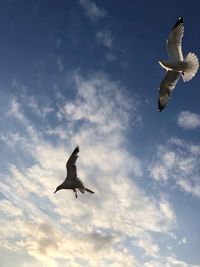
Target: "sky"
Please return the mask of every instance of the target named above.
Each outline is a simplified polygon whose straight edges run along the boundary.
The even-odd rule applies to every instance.
[[[166,40],[171,29],[179,16],[183,16],[185,21],[185,33],[183,39],[183,55],[193,51],[200,58],[200,37],[199,2],[191,0],[189,6],[187,1],[159,1],[73,0],[63,1],[43,0],[25,1],[8,0],[0,2],[0,149],[0,267],[61,267],[65,266],[76,267],[200,267],[199,241],[200,201],[200,111],[199,106],[200,92],[199,88],[200,80],[199,72],[190,82],[185,83],[180,79],[165,110],[159,113],[157,109],[158,87],[166,72],[158,64],[159,59],[167,59]],[[54,190],[66,177],[65,163],[77,144],[81,148],[77,162],[78,175],[87,187],[96,192],[92,195],[79,193],[77,200],[71,190],[62,190],[53,195]]]

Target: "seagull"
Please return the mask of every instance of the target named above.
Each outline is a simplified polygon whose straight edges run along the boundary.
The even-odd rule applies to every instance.
[[[91,194],[95,193],[91,190],[85,187],[83,183],[77,176],[76,159],[77,161],[79,150],[79,146],[77,146],[72,153],[68,160],[66,164],[67,175],[66,178],[63,183],[59,185],[56,189],[54,193],[62,189],[70,189],[74,191],[76,199],[77,197],[77,188],[81,193],[85,193],[85,191],[89,192]]]
[[[198,69],[199,65],[199,61],[196,55],[190,52],[185,58],[183,58],[182,49],[182,39],[184,32],[184,21],[183,17],[179,17],[177,21],[171,31],[168,38],[167,42],[166,42],[168,54],[168,61],[160,60],[159,63],[166,71],[165,76],[160,85],[159,91],[158,102],[158,111],[160,112],[164,109],[168,102],[171,96],[171,92],[175,87],[181,75],[184,82],[191,80],[195,75]]]

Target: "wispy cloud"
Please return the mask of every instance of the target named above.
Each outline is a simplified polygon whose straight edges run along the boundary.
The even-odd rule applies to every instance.
[[[149,167],[150,176],[155,180],[161,182],[167,182],[172,179],[175,180],[176,184],[183,190],[196,196],[200,197],[200,186],[199,173],[200,169],[199,168],[200,146],[197,144],[190,144],[180,139],[175,138],[171,138],[167,143],[158,147],[156,156],[152,162]]]
[[[61,72],[63,72],[65,66],[64,65],[61,57],[58,57],[57,60],[58,71]]]
[[[110,53],[106,53],[106,58],[108,62],[112,62],[116,60],[117,59],[116,55],[111,52],[112,53],[108,52]]]
[[[81,5],[84,10],[86,14],[89,18],[92,21],[90,22],[95,22],[102,18],[106,16],[106,13],[104,9],[97,6],[95,2],[90,0],[79,0],[80,5]]]
[[[103,29],[98,31],[97,30],[96,36],[97,42],[101,45],[108,49],[109,50],[105,55],[106,58],[108,62],[112,62],[116,60],[117,58],[113,51],[114,38],[111,31],[108,29]]]
[[[200,115],[196,113],[193,113],[189,111],[182,111],[179,115],[177,121],[177,122],[179,126],[185,129],[189,129],[192,130],[197,128],[200,127]]]
[[[26,119],[22,112],[21,111],[20,106],[18,102],[16,97],[13,97],[11,100],[9,109],[6,114],[7,117],[13,117],[22,122],[25,122],[26,120]]]
[[[180,245],[186,245],[187,243],[187,239],[188,238],[184,237],[178,242]]]
[[[126,94],[126,90],[117,82],[112,81],[103,74],[96,74],[85,79],[78,74],[75,78],[76,84],[76,94],[73,100],[62,100],[51,114],[57,122],[57,131],[54,131],[55,124],[43,125],[44,121],[41,117],[41,127],[37,127],[23,111],[20,101],[15,99],[15,106],[20,114],[19,120],[26,129],[22,135],[24,141],[19,144],[25,155],[30,155],[33,159],[32,165],[25,162],[18,167],[15,162],[11,164],[1,180],[0,186],[5,198],[1,201],[0,210],[4,214],[1,232],[2,245],[12,250],[24,251],[38,260],[38,267],[40,262],[52,267],[57,266],[65,259],[68,265],[78,266],[107,266],[108,263],[118,267],[124,266],[133,267],[142,265],[132,252],[136,246],[142,254],[154,258],[159,254],[160,248],[152,233],[158,233],[170,236],[176,224],[176,217],[170,204],[166,199],[149,196],[135,183],[135,178],[143,176],[142,163],[138,157],[125,148],[127,128],[131,120],[133,128],[138,119],[138,101]],[[65,178],[65,162],[76,144],[80,145],[80,156],[78,162],[78,175],[97,193],[93,196],[81,194],[77,201],[71,192],[63,191],[56,195],[53,194],[54,188]],[[58,131],[65,132],[65,139],[59,138]],[[10,111],[8,119],[16,118],[14,113]],[[4,212],[7,206],[11,207],[9,214]],[[31,125],[32,131],[27,130]],[[9,220],[12,215],[14,220]],[[56,137],[56,141],[50,137]]]
[[[112,48],[113,42],[113,38],[110,30],[106,29],[99,31],[96,33],[96,35],[98,42],[102,44],[106,47],[110,49]]]
[[[143,266],[148,267],[161,267],[159,266],[166,267],[199,267],[199,265],[195,265],[189,264],[183,261],[176,259],[175,257],[169,256],[169,257],[158,259],[160,260],[154,260],[150,261]]]
[[[114,50],[114,38],[112,32],[108,27],[104,26],[98,27],[97,25],[97,31],[95,36],[98,44],[102,45],[104,47],[110,51],[106,52],[105,57],[108,62],[112,62],[116,60],[117,58],[113,50]],[[79,0],[80,5],[82,6],[85,12],[91,21],[93,23],[98,21],[98,20],[107,16],[106,12],[104,9],[97,7],[97,5],[93,2],[89,0]]]
[[[24,97],[28,104],[28,105],[33,113],[39,116],[39,117],[43,117],[44,118],[54,110],[52,106],[49,105],[49,103],[41,106],[40,105],[36,100],[34,96],[28,97],[26,94]]]
[[[104,28],[105,29],[98,30],[96,34],[97,43],[102,46],[106,48],[107,52],[106,51],[105,57],[108,62],[112,62],[116,60],[117,58],[117,57],[114,52],[115,48],[114,43],[114,38],[112,33],[110,29]]]

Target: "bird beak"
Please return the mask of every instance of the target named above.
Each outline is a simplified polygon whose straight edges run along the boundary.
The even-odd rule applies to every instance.
[[[57,191],[57,188],[54,193],[54,195]]]

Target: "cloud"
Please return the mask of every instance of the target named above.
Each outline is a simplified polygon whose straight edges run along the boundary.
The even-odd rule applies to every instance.
[[[15,118],[21,122],[24,122],[26,119],[22,112],[21,112],[19,103],[18,102],[16,97],[13,97],[11,100],[10,105],[10,109],[7,111],[6,116],[7,117],[11,117]]]
[[[89,18],[91,21],[92,22],[96,22],[100,19],[106,16],[106,13],[104,9],[103,8],[99,8],[96,4],[96,3],[90,0],[79,0],[79,2],[86,14]]]
[[[136,246],[144,250],[146,255],[152,257],[157,257],[160,249],[158,244],[154,243],[150,235],[146,234],[145,234],[140,237],[142,238],[137,239],[134,243]]]
[[[166,144],[158,146],[157,152],[155,157],[151,163],[149,169],[150,177],[159,182],[163,182],[167,183],[168,181],[173,179],[178,187],[186,192],[193,194],[195,196],[200,197],[200,186],[199,171],[200,171],[199,167],[200,147],[198,144],[190,144],[180,139],[175,138],[171,138]]]
[[[195,265],[189,264],[183,261],[179,260],[174,257],[170,256],[167,257],[159,260],[153,260],[145,263],[144,266],[145,267],[161,267],[159,266],[166,267],[199,267],[199,265]]]
[[[114,39],[112,33],[109,29],[104,29],[97,31],[96,36],[97,42],[109,50],[110,51],[106,52],[105,56],[108,62],[112,62],[116,60],[117,58],[113,51],[114,49],[113,50]]]
[[[61,57],[58,57],[57,60],[56,64],[57,63],[58,70],[59,72],[63,72],[63,71],[65,67],[63,63],[63,61]]]
[[[192,130],[197,128],[200,127],[200,115],[196,113],[193,113],[189,111],[182,111],[179,115],[177,121],[178,125],[183,128],[186,129]]]
[[[101,44],[102,44],[109,49],[111,49],[113,44],[113,38],[110,30],[106,29],[102,30],[101,30],[96,33],[96,35],[97,41]]]
[[[182,243],[182,245],[186,245],[187,243],[187,239],[188,238],[184,237],[180,240],[179,241],[178,243],[181,245]]]
[[[106,48],[109,49],[109,52],[106,52],[105,57],[108,62],[112,62],[116,60],[117,58],[113,51],[114,42],[114,38],[112,33],[110,29],[103,27],[99,28],[98,26],[97,30],[98,29],[95,36],[98,44],[100,44]],[[93,2],[89,0],[79,0],[80,5],[81,5],[85,12],[87,16],[88,16],[92,23],[96,22],[102,18],[107,17],[106,12],[104,9],[97,7],[97,5]]]
[[[17,146],[16,145],[22,142],[23,142],[24,138],[18,133],[20,132],[10,132],[7,134],[0,134],[0,139],[10,147],[13,149]]]
[[[165,149],[165,147],[163,146],[159,146],[158,149],[156,158],[155,162],[151,165],[149,169],[150,173],[150,176],[154,179],[158,181],[162,181],[161,180],[165,181],[169,179],[169,175],[168,174],[171,169],[173,169],[175,162],[175,156],[176,156],[175,152]]]
[[[22,212],[19,207],[15,206],[12,202],[6,199],[1,199],[0,204],[0,208],[1,212],[2,212],[8,216],[11,217],[21,216],[22,214]]]
[[[61,266],[63,259],[70,266],[105,266],[109,264],[118,267],[126,266],[135,267],[141,266],[140,258],[136,259],[135,248],[140,251],[141,255],[156,258],[160,252],[159,242],[154,237],[155,233],[170,237],[176,226],[176,218],[173,208],[166,199],[149,195],[136,184],[136,178],[142,177],[143,173],[142,161],[128,149],[126,135],[130,126],[134,127],[141,119],[138,113],[139,101],[129,95],[120,82],[113,81],[101,72],[85,78],[79,74],[75,74],[75,94],[74,99],[63,98],[57,99],[58,103],[53,108],[51,113],[52,121],[45,122],[42,118],[38,117],[37,125],[24,111],[27,104],[19,99],[14,98],[15,104],[20,115],[18,119],[20,123],[16,125],[15,132],[19,133],[24,142],[17,142],[25,156],[33,158],[31,162],[10,163],[0,182],[0,188],[8,202],[4,201],[0,208],[4,214],[1,232],[2,246],[13,251],[23,251],[38,260],[38,266],[46,265],[54,267]],[[81,194],[75,199],[72,192],[64,190],[55,195],[53,193],[57,185],[62,182],[66,174],[65,163],[77,143],[80,145],[80,156],[77,163],[79,176],[89,188],[95,191],[95,195]],[[14,220],[10,220],[10,214],[5,213],[6,207],[12,207]],[[17,116],[11,111],[6,119],[13,120]],[[173,160],[171,160],[167,168],[173,167]],[[39,112],[43,106],[37,105]],[[8,129],[2,130],[4,136]],[[12,135],[8,135],[7,144]],[[25,130],[21,132],[21,125]],[[16,208],[20,207],[21,212]],[[6,108],[10,110],[10,105]]]
[[[112,62],[116,60],[118,58],[112,53],[107,53],[106,56],[106,60],[107,58],[108,62]]]
[[[48,114],[49,115],[54,110],[53,107],[51,107],[49,103],[44,106],[39,104],[36,100],[34,96],[30,96],[30,97],[26,95],[23,96],[23,97],[28,104],[28,107],[30,107],[32,112],[38,116],[41,117],[46,118]]]

